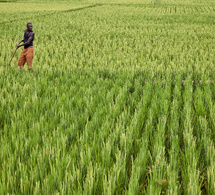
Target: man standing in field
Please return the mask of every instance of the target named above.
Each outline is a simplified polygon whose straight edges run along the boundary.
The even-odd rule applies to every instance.
[[[27,66],[29,67],[29,70],[32,70],[32,64],[34,52],[33,45],[34,36],[34,32],[32,30],[33,28],[32,23],[27,23],[27,29],[24,30],[24,40],[19,40],[19,42],[17,46],[17,49],[22,46],[24,46],[24,48],[21,52],[20,57],[19,55],[18,66],[21,68],[19,69],[23,68],[25,63],[27,62]],[[21,42],[25,42],[23,44],[19,45]]]

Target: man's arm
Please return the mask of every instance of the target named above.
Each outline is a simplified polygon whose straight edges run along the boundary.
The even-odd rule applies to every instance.
[[[22,42],[24,42],[24,40],[19,40],[18,45]]]
[[[27,41],[27,42],[24,43],[20,45],[17,45],[17,49],[18,48],[22,46],[28,45],[32,40],[34,37],[34,32],[31,32]],[[24,41],[23,39],[22,41]],[[21,42],[20,41],[20,43],[21,43]]]

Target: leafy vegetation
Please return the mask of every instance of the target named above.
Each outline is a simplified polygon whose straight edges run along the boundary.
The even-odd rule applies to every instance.
[[[215,106],[214,63],[215,59],[214,28],[215,3],[211,1],[173,1],[169,0],[143,1],[115,0],[109,1],[35,1],[30,3],[22,1],[8,3],[0,3],[0,86],[1,90],[0,97],[0,194],[7,194],[74,194],[186,194],[213,194],[215,190],[215,149]],[[6,68],[17,43],[22,37],[27,22],[32,22],[35,34],[34,48],[33,73],[29,73],[26,66],[22,71],[17,66],[18,56],[21,50],[18,50],[8,70]]]

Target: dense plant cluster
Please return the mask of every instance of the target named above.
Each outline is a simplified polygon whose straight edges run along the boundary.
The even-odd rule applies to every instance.
[[[211,1],[144,1],[117,1],[59,2],[40,2],[28,3],[24,2],[0,3],[0,108],[0,194],[83,194],[198,194],[202,193],[213,194],[215,190],[215,104],[214,65],[215,57],[214,30],[214,16],[215,4]],[[35,38],[34,44],[35,52],[33,64],[34,73],[28,72],[27,67],[20,71],[17,66],[18,56],[21,49],[18,50],[8,70],[6,68],[17,43],[23,36],[23,31],[28,21],[33,23]]]

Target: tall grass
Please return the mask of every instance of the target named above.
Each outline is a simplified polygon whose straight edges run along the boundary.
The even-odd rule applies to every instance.
[[[36,0],[32,2],[0,3],[0,86],[1,90],[0,95],[0,194],[120,194],[213,194],[215,186],[214,167],[214,136],[215,120],[214,107],[214,27],[213,23],[214,11],[214,1],[208,1],[134,1],[68,1],[54,2]],[[35,54],[33,64],[34,73],[29,73],[26,67],[20,71],[17,66],[17,61],[20,50],[18,50],[8,70],[5,70],[17,43],[23,36],[23,31],[28,21],[33,23],[35,38],[34,44]]]

